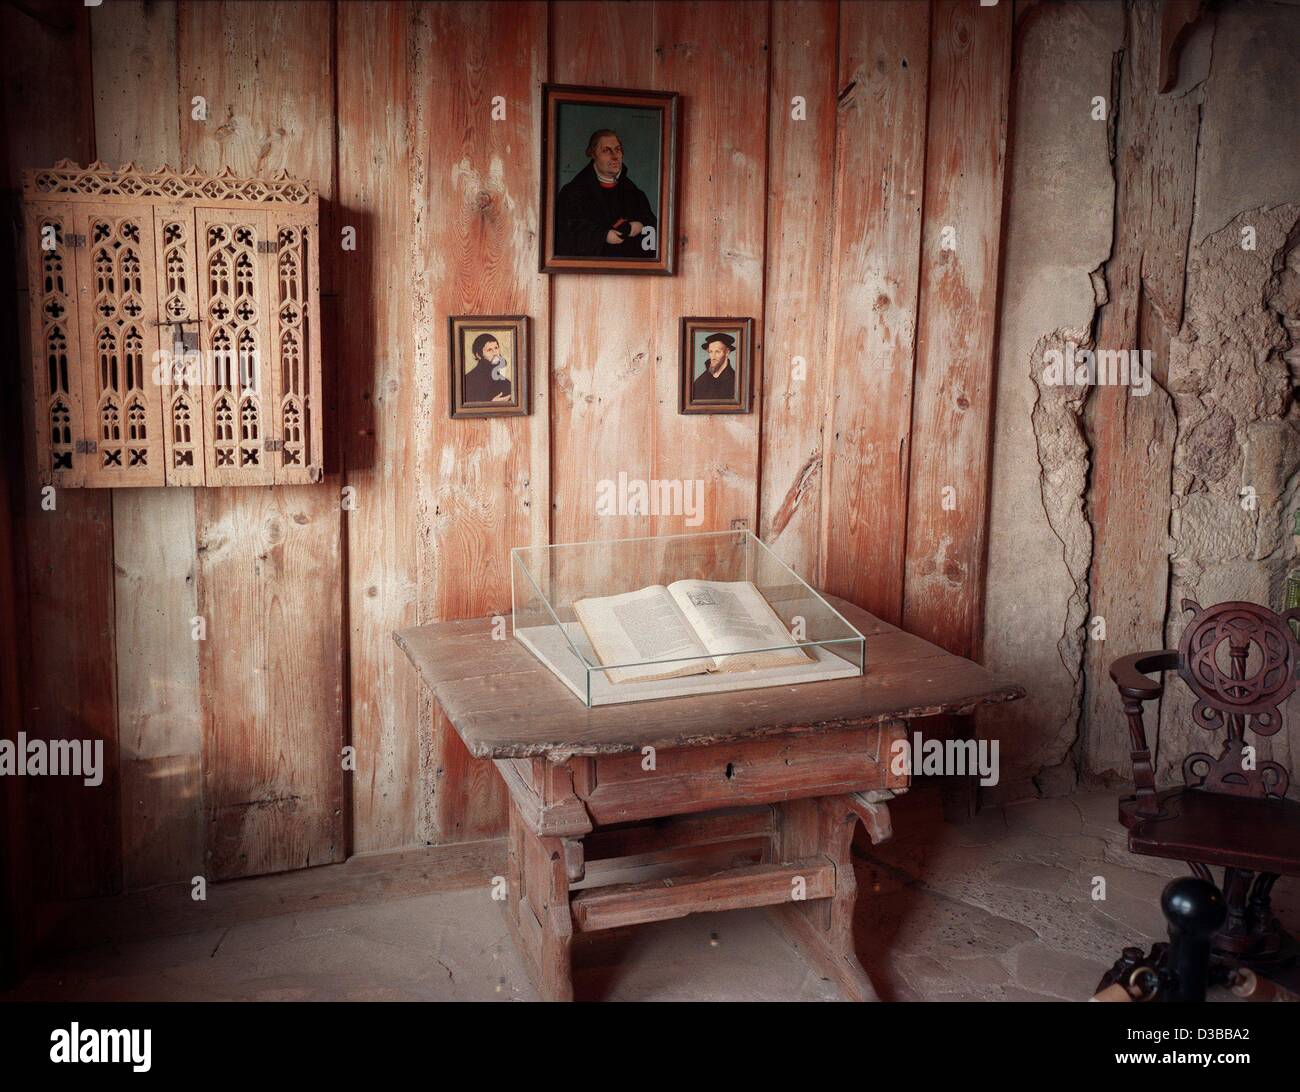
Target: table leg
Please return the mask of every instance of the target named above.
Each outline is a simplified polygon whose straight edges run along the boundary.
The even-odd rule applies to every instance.
[[[563,838],[537,836],[522,818],[512,798],[509,812],[508,877],[509,890],[507,919],[516,945],[523,956],[534,984],[544,1001],[573,1001],[571,947],[573,932]]]
[[[850,1001],[876,1001],[879,997],[857,957],[853,944],[852,921],[856,897],[856,884],[850,852],[852,840],[858,817],[847,796],[793,800],[780,805],[779,852],[782,860],[788,861],[815,855],[823,856],[834,862],[836,875],[835,894],[829,899],[794,901],[775,908],[775,914],[788,940],[823,974],[835,982]]]

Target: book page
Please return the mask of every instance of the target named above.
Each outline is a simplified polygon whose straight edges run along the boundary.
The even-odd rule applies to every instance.
[[[791,645],[795,641],[779,617],[751,581],[732,582],[687,580],[674,582],[667,589],[706,648],[716,658],[718,671],[757,669],[809,662],[808,655],[799,648],[779,649],[772,646]],[[763,653],[753,649],[769,649]]]
[[[574,610],[601,664],[635,664],[641,661],[669,660],[673,662],[630,668],[614,668],[604,673],[612,682],[645,681],[704,673],[716,669],[706,649],[665,587],[654,585],[638,591],[612,596],[585,599],[575,602]]]

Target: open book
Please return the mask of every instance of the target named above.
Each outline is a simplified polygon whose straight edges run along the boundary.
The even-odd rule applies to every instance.
[[[625,594],[575,601],[574,611],[600,661],[604,665],[669,660],[665,663],[646,663],[641,666],[612,668],[605,672],[612,683],[666,679],[713,672],[730,672],[810,663],[810,658],[802,649],[773,647],[792,644],[794,639],[753,582],[682,580],[666,586],[656,585]]]

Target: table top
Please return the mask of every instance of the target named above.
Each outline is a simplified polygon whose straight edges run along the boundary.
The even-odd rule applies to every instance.
[[[659,748],[693,746],[850,727],[942,714],[967,714],[979,706],[1024,698],[1024,688],[999,678],[973,662],[951,654],[836,597],[825,596],[867,639],[865,675],[853,678],[588,708],[512,636],[494,641],[491,618],[429,624],[395,631],[394,635],[473,756],[483,758],[547,757],[560,762],[571,756],[639,752],[644,745]]]

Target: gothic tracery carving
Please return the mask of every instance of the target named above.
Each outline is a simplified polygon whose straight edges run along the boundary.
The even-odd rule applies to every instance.
[[[318,200],[316,186],[282,171],[267,178],[243,178],[227,168],[214,175],[192,169],[86,166],[63,160],[46,169],[25,172],[24,195],[32,235],[30,275],[40,453],[45,480],[71,485],[188,484],[261,484],[320,481],[318,289],[313,252]]]

